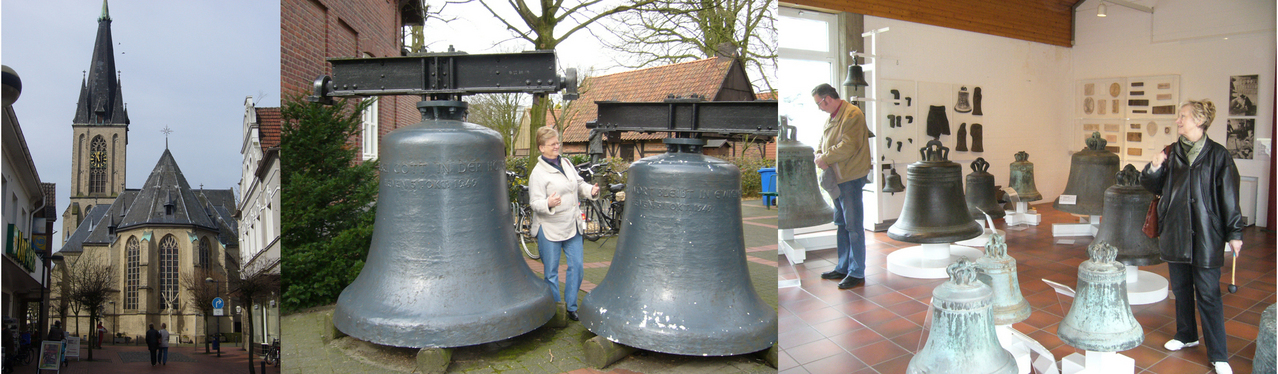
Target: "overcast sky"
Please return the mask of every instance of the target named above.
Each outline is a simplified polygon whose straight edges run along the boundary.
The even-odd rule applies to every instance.
[[[238,188],[241,172],[241,135],[245,96],[254,96],[260,107],[279,106],[279,3],[275,1],[245,0],[206,1],[113,1],[109,3],[116,67],[120,71],[122,92],[130,116],[126,188],[140,188],[165,149],[165,136],[161,131],[166,125],[173,130],[167,145],[192,188]],[[0,62],[16,71],[24,84],[20,98],[13,106],[42,182],[56,182],[59,221],[69,202],[71,167],[72,124],[84,71],[89,69],[103,2],[99,0],[21,0],[0,2]],[[53,247],[60,248],[63,233],[57,232]]]

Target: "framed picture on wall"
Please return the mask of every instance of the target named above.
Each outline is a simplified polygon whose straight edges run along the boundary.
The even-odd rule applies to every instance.
[[[1257,111],[1257,105],[1254,103],[1257,98],[1257,87],[1258,75],[1243,75],[1239,76],[1231,76],[1230,81],[1230,91],[1229,116],[1255,116]]]
[[[1126,99],[1124,116],[1128,118],[1175,118],[1179,97],[1179,75],[1163,75],[1161,76],[1147,76],[1127,78],[1128,86],[1128,94]]]
[[[1254,158],[1254,149],[1255,119],[1245,118],[1230,118],[1228,122],[1227,136],[1225,146],[1233,158],[1238,159],[1247,159],[1249,160]]]

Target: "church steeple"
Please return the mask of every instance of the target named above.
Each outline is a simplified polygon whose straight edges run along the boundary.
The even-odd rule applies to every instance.
[[[98,20],[99,26],[86,84],[82,89],[73,123],[96,125],[128,125],[129,121],[122,96],[121,87],[115,64],[112,38],[110,25],[112,21],[109,15],[107,0],[104,0],[101,15]]]

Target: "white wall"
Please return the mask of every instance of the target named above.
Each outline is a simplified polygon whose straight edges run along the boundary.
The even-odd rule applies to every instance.
[[[970,91],[981,86],[983,116],[975,117],[984,127],[984,153],[950,151],[950,159],[963,164],[965,174],[971,170],[966,165],[977,157],[985,158],[998,185],[1007,185],[1010,164],[1016,152],[1023,150],[1030,154],[1030,161],[1035,164],[1036,184],[1045,199],[1041,202],[1049,202],[1064,190],[1070,164],[1069,141],[1073,106],[1067,100],[1073,88],[1071,66],[1074,52],[1067,48],[877,17],[865,16],[865,30],[889,27],[889,31],[878,36],[880,78],[966,85]],[[960,122],[955,120],[954,101],[947,104],[952,134],[956,135]],[[927,107],[920,107],[913,126],[926,126]],[[954,136],[943,136],[941,140],[951,149],[955,146]],[[915,138],[915,152],[923,145]]]
[[[1184,0],[1158,0],[1153,14],[1109,4],[1106,18],[1095,17],[1099,1],[1089,0],[1077,9],[1075,44],[1072,54],[1073,79],[1180,74],[1180,96],[1182,100],[1207,98],[1217,105],[1217,115],[1208,131],[1208,137],[1223,145],[1226,138],[1230,75],[1259,75],[1255,138],[1272,138],[1275,70],[1275,4],[1271,1],[1229,1],[1231,6],[1223,7],[1216,2]],[[1235,160],[1241,175],[1257,178],[1258,186],[1255,198],[1255,218],[1258,225],[1265,225],[1268,201],[1274,194],[1268,190],[1269,156],[1258,148],[1254,160]],[[1220,24],[1229,20],[1255,20],[1258,14],[1268,19],[1268,29],[1257,31],[1229,29],[1222,33]],[[1181,25],[1179,32],[1169,32],[1166,25]],[[1074,105],[1072,96],[1064,95],[1063,99]],[[1062,112],[1061,121],[1070,118],[1069,112]],[[1155,29],[1164,31],[1155,36]]]

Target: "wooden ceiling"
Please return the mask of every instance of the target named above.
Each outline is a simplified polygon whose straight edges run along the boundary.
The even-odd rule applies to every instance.
[[[788,0],[784,2],[805,6],[887,18],[1036,42],[1068,47],[1072,47],[1074,6],[1085,0]]]

